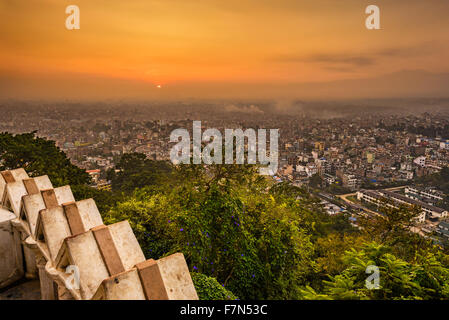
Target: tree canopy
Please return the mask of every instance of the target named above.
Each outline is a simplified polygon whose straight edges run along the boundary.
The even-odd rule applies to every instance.
[[[14,135],[9,133],[0,133],[0,170],[14,169],[22,167],[32,176],[48,175],[54,186],[56,187],[68,184],[73,185],[80,185],[90,183],[90,176],[83,170],[72,164],[64,152],[59,149],[52,140],[36,137],[36,132],[27,133]]]
[[[170,163],[165,161],[154,161],[146,158],[145,154],[137,153],[127,153],[122,156],[116,166],[116,170],[109,170],[107,173],[107,177],[111,182],[113,190],[131,194],[135,189],[156,184],[163,180],[165,175],[169,174],[171,172],[172,168]]]

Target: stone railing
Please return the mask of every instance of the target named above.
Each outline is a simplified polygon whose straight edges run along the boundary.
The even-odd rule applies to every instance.
[[[39,278],[42,300],[79,300],[94,299],[111,300],[130,299],[137,300],[198,299],[183,253],[177,253],[158,260],[146,259],[127,220],[105,226],[93,198],[75,202],[70,186],[54,188],[48,176],[30,178],[23,168],[0,172],[0,289],[10,285],[24,277],[30,279]]]

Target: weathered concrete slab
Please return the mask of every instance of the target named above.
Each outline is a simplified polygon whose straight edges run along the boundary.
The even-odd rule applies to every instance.
[[[145,261],[145,257],[137,240],[128,221],[125,220],[108,226],[109,229],[114,242],[122,262],[125,270],[129,270],[137,264],[141,262]]]
[[[67,238],[65,240],[58,255],[56,264],[58,271],[65,272],[65,268],[69,265],[73,265],[79,268],[80,276],[80,294],[83,299],[91,299],[101,282],[110,276],[102,257],[101,253],[92,231],[88,231],[88,232]]]
[[[42,176],[32,178],[32,179],[34,183],[37,188],[38,192],[32,191],[27,193],[30,194],[41,192],[40,191],[53,188],[53,186],[48,176],[46,175]],[[27,184],[26,180],[23,180],[24,184]]]
[[[176,253],[167,257],[157,260],[158,265],[161,272],[161,276],[168,294],[169,300],[199,300],[186,262],[183,253]]]
[[[49,188],[52,188],[52,185],[48,177],[49,176],[43,176],[30,179],[28,178],[16,181],[11,183],[6,183],[3,195],[3,205],[15,213],[18,218],[22,208],[22,197],[29,194],[27,187],[32,193],[36,193],[37,190],[41,190]]]
[[[15,219],[14,213],[8,211],[0,208],[0,288],[4,288],[22,277],[24,273],[20,234],[12,228],[11,220]]]
[[[48,284],[46,289],[49,299],[54,300],[82,300],[77,285],[77,281],[74,276],[70,269],[65,272],[61,272],[54,268],[54,266],[48,261],[45,265],[45,275],[47,279]]]
[[[58,205],[61,204],[75,201],[73,194],[69,185],[64,186],[60,187],[54,189]]]
[[[135,265],[146,260],[128,222],[124,221],[112,225],[95,228],[85,233],[69,237],[65,239],[56,259],[56,266],[59,271],[63,271],[68,265],[73,265],[78,267],[80,272],[80,292],[83,299],[91,299],[104,279],[114,275],[111,273],[121,270],[131,269]],[[120,265],[124,267],[116,268],[115,264]],[[105,236],[105,228],[108,232]],[[110,267],[113,263],[114,267]]]
[[[83,225],[85,231],[89,230],[95,227],[103,224],[103,219],[102,221],[101,215],[94,200],[92,199],[87,199],[85,200],[77,201],[76,203]]]
[[[103,281],[95,294],[92,299],[95,300],[146,300],[145,296],[140,280],[139,275],[136,268],[118,274],[114,276],[108,278]]]
[[[38,219],[36,225],[34,237],[41,247],[46,247],[50,255],[52,263],[54,263],[65,238],[88,231],[92,227],[96,227],[95,223],[102,225],[102,219],[93,199],[83,200],[84,201],[66,203],[59,206],[41,210],[38,215]]]
[[[41,210],[39,214],[38,222],[36,230],[35,239],[40,242],[44,242],[46,245],[50,254],[52,261],[54,261],[65,238],[71,236],[70,229],[62,207],[61,206],[48,209]]]
[[[111,234],[108,227],[103,225],[92,229],[94,236],[101,253],[103,260],[110,275],[114,275],[125,271],[124,267],[118,252]]]
[[[158,260],[149,260],[139,264],[137,266],[145,294],[148,300],[199,300],[184,257],[182,253],[177,253]]]
[[[19,168],[19,169],[10,170],[6,171],[1,171],[0,174],[0,205],[4,204],[3,203],[3,200],[5,189],[7,183],[10,183],[23,180],[24,179],[28,179],[29,177],[25,170],[23,168]]]
[[[145,299],[152,300],[199,300],[183,255],[178,253],[158,260],[151,259],[137,264],[136,267],[108,278],[103,281],[92,299],[99,300],[126,300],[130,299],[137,300]]]
[[[20,215],[20,210],[21,200],[24,195],[28,195],[24,185],[22,181],[16,181],[18,182],[7,183],[5,189],[3,200],[3,206],[14,213],[18,218]]]
[[[27,195],[23,196],[22,201],[22,208],[20,216],[20,219],[26,222],[29,226],[30,234],[34,236],[36,232],[36,228],[39,212],[47,208],[43,196],[41,192],[37,194]],[[71,191],[70,186],[63,186],[65,187],[54,188],[54,194],[58,205],[62,205],[63,203],[74,202],[74,197]]]
[[[42,197],[40,193],[36,194],[26,195],[22,198],[22,208],[20,216],[20,220],[21,220],[27,224],[30,234],[34,237],[39,211],[45,209],[45,204]]]

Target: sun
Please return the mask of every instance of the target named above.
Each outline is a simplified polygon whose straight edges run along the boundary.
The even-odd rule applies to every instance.
[[[159,89],[161,89],[163,87],[160,85],[155,86]]]

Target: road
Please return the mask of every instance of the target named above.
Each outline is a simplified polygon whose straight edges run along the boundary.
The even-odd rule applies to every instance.
[[[353,196],[355,197],[356,195],[355,191],[354,193],[352,193],[341,195],[337,195],[337,197],[341,199],[350,205],[364,211],[374,214],[378,215],[380,214],[372,210],[368,209],[363,206],[348,199],[348,197]],[[401,187],[397,187],[387,188],[383,190],[392,191],[397,191],[405,188],[407,186],[399,186]]]
[[[352,196],[356,196],[356,193],[349,193],[351,194],[338,195],[337,197],[341,199],[349,205],[349,206],[357,208],[357,209],[365,211],[372,214],[378,215],[380,214],[376,212],[366,208],[363,206],[348,199],[348,197]]]
[[[356,196],[356,193],[350,193],[348,194],[340,195],[336,196],[341,199],[347,203],[348,205],[372,214],[376,215],[380,215],[379,213],[369,209],[363,206],[348,199],[348,197],[352,196]],[[410,229],[412,232],[420,234],[422,236],[426,237],[426,236],[419,228],[415,227],[411,227]],[[402,186],[400,187],[387,188],[383,190],[393,191],[397,191],[405,188],[407,186]]]

